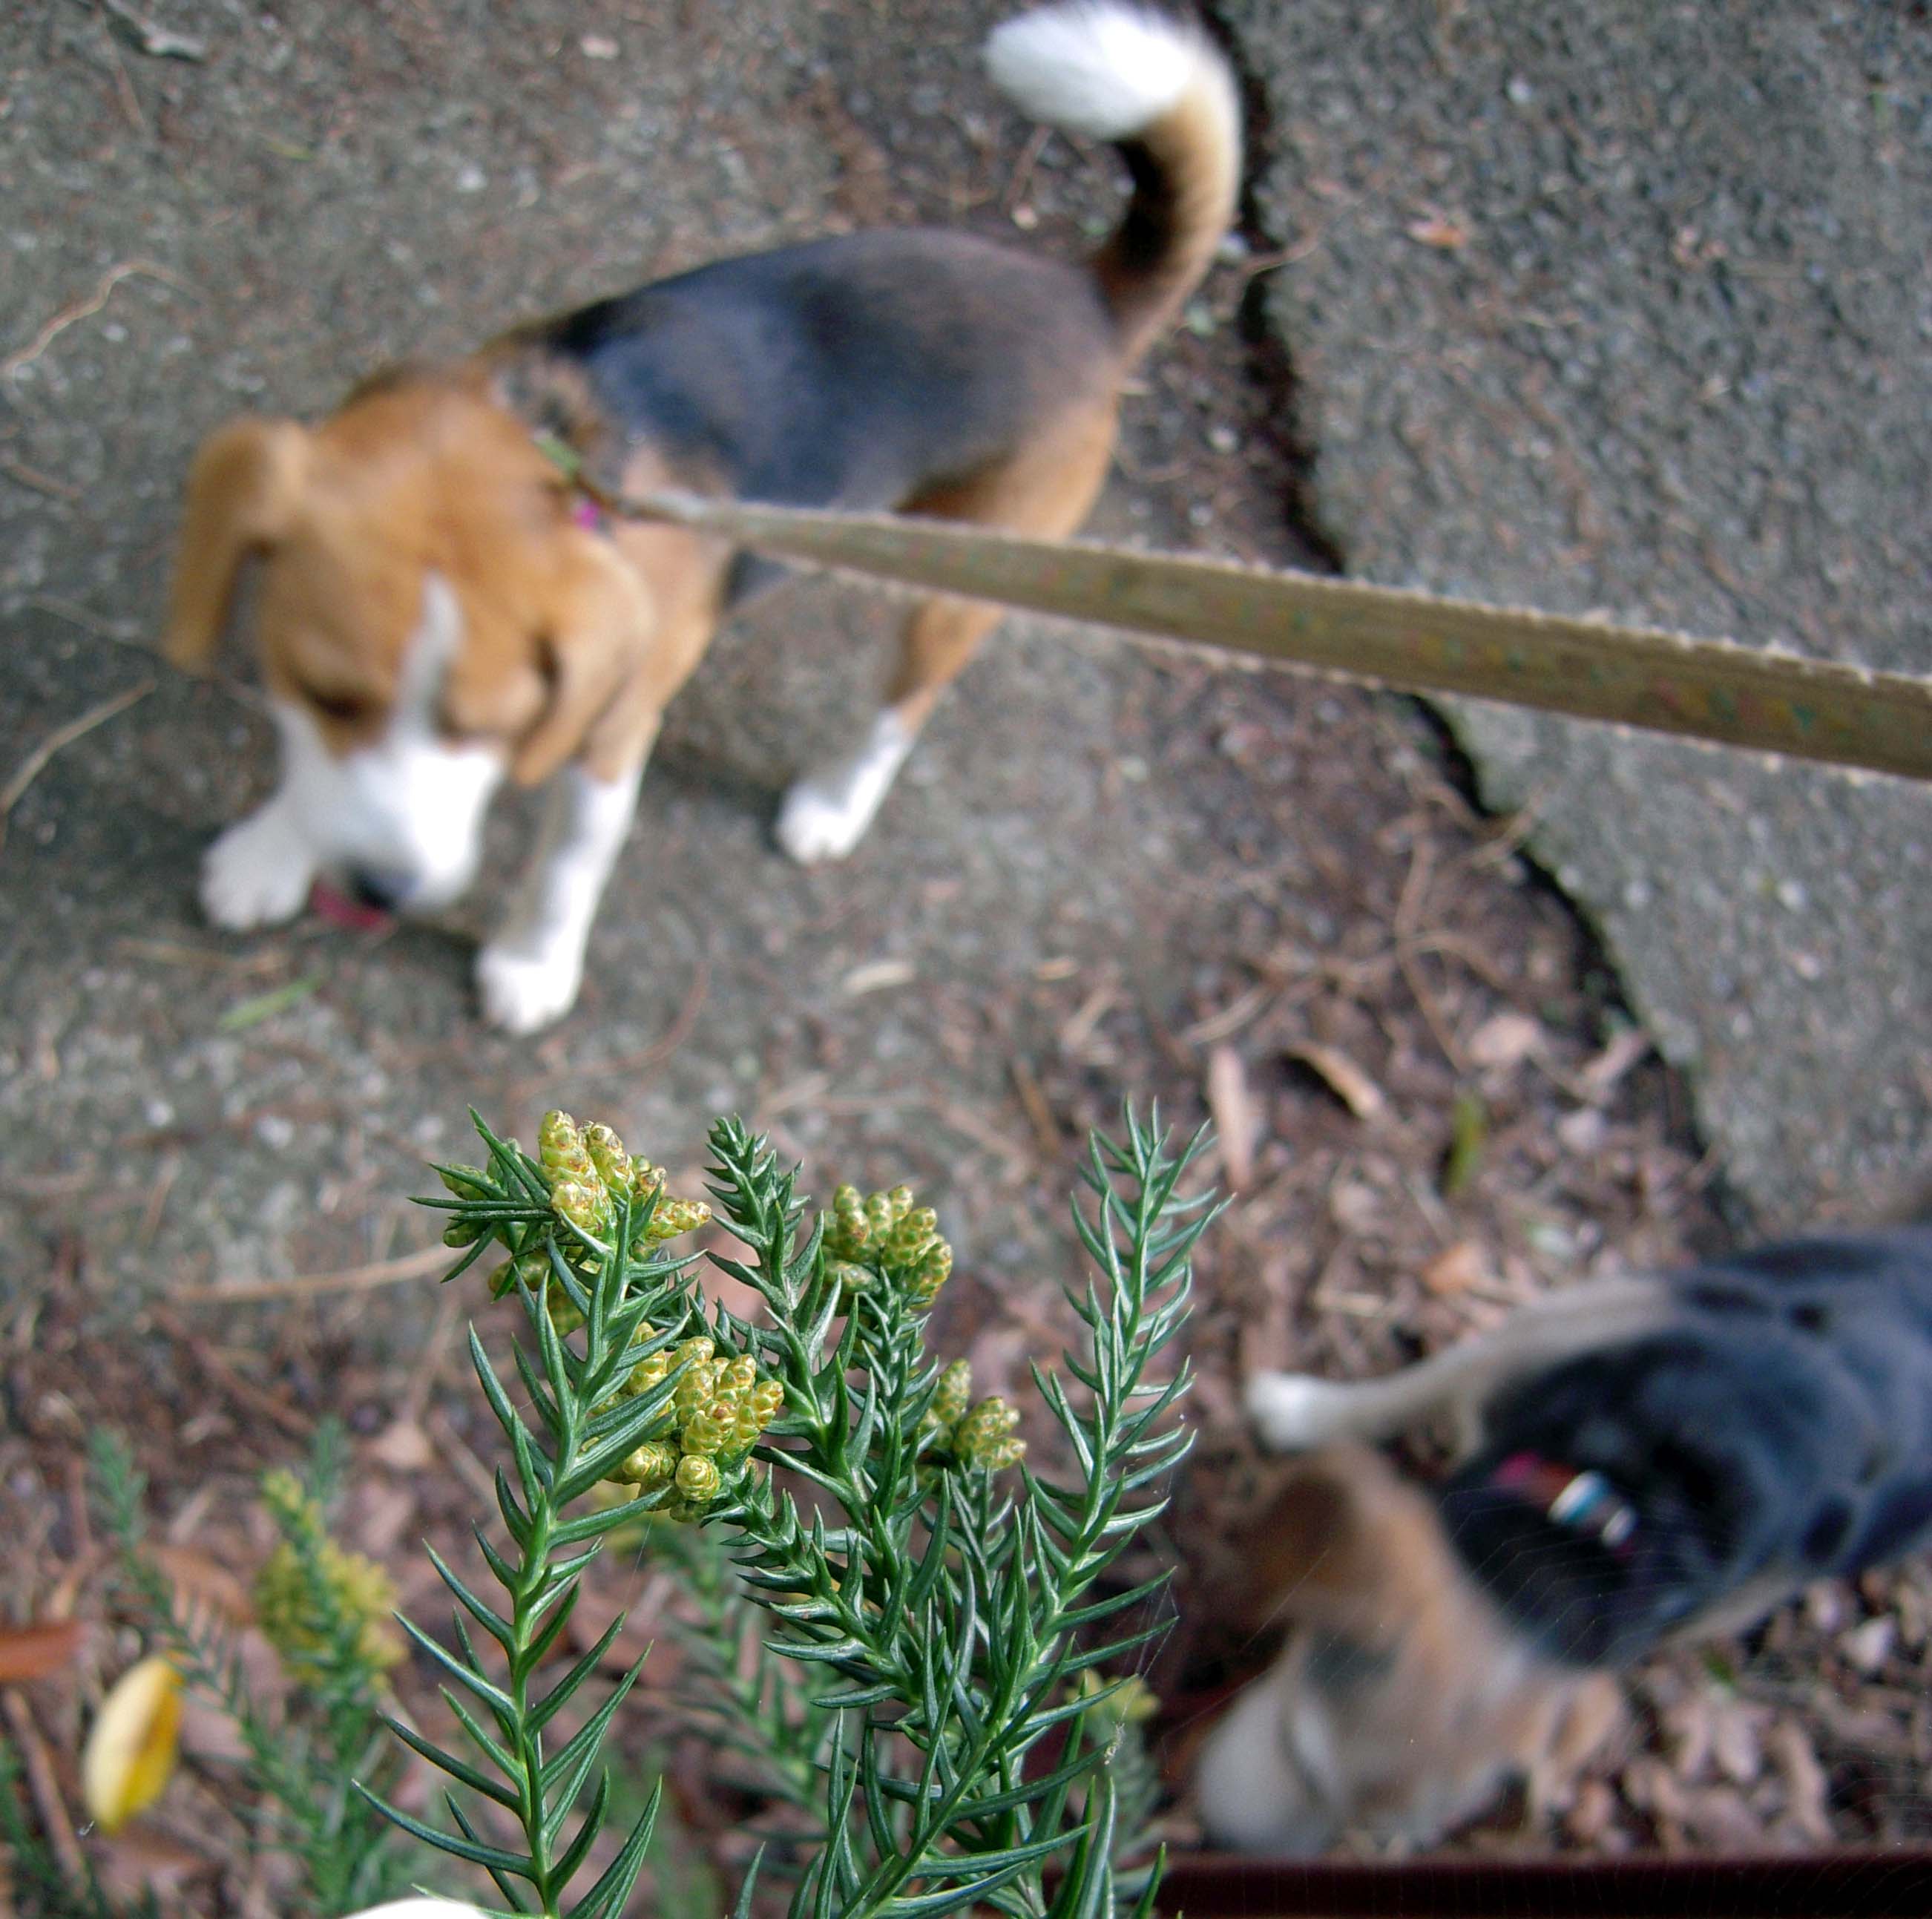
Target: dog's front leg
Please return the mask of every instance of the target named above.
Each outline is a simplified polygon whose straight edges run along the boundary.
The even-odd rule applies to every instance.
[[[485,1018],[510,1032],[530,1033],[562,1016],[578,998],[590,927],[613,865],[632,825],[642,769],[641,758],[628,772],[611,779],[599,779],[578,764],[564,768],[553,787],[539,845],[506,925],[478,955],[477,977]]]
[[[212,923],[233,931],[284,923],[299,913],[315,878],[317,862],[314,848],[304,831],[290,783],[286,781],[259,810],[218,836],[204,855],[200,892],[202,908]]]

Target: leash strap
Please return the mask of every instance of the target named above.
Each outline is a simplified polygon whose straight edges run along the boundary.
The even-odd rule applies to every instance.
[[[664,520],[773,555],[1358,680],[1411,692],[1460,694],[1868,772],[1932,781],[1932,680],[1651,629],[1628,627],[1214,560],[1132,551],[1094,543],[1039,541],[938,521],[766,506],[668,491],[634,498],[609,494],[589,482],[572,459],[568,469],[578,488],[611,517]]]

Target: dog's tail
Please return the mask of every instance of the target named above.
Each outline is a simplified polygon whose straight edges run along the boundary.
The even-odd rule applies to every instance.
[[[1199,29],[1129,0],[1064,0],[1003,23],[988,39],[986,56],[993,83],[1019,110],[1058,130],[1112,142],[1121,151],[1132,174],[1133,194],[1120,225],[1095,257],[1092,266],[1120,333],[1124,357],[1131,362],[1172,319],[1205,273],[1234,213],[1240,179],[1240,110],[1227,62]]]

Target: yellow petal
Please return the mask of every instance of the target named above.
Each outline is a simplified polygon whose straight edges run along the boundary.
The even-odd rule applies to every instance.
[[[88,1811],[104,1833],[110,1835],[159,1797],[174,1768],[181,1716],[180,1681],[166,1659],[156,1656],[142,1660],[127,1671],[108,1692],[91,1732],[82,1758],[82,1792]]]

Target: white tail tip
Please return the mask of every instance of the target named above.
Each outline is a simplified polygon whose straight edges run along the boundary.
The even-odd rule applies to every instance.
[[[992,84],[1018,110],[1036,121],[1070,133],[1110,142],[1126,139],[1147,129],[1174,108],[1204,75],[1225,76],[1224,64],[1196,29],[1127,0],[1065,0],[1002,23],[988,37],[985,53]]]

